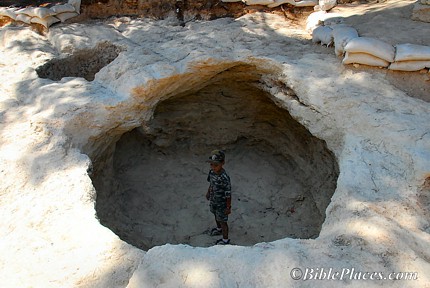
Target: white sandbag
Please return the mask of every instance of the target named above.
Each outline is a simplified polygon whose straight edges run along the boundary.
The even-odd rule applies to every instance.
[[[18,14],[16,17],[15,21],[18,21],[23,22],[27,24],[31,24],[31,18],[33,18],[25,14]]]
[[[318,3],[320,10],[325,11],[327,11],[331,9],[337,5],[337,0],[319,0],[319,3]]]
[[[31,18],[31,23],[36,23],[42,25],[46,28],[48,28],[53,24],[59,22],[60,22],[60,20],[54,16],[47,16],[49,17],[41,18],[35,17]]]
[[[55,14],[58,14],[68,12],[76,12],[76,11],[75,7],[71,4],[67,3],[67,4],[56,5],[50,8],[53,12],[54,10]]]
[[[80,12],[81,0],[69,0],[68,3],[69,4],[73,5],[75,8],[75,12],[79,13],[80,15]]]
[[[315,43],[321,43],[321,45],[325,45],[329,46],[334,43],[333,42],[332,30],[330,27],[326,26],[320,26],[313,30],[312,35],[312,42]]]
[[[18,14],[23,14],[27,15],[31,17],[35,17],[44,18],[50,16],[55,15],[55,12],[50,9],[42,7],[28,7],[15,12]]]
[[[274,0],[244,0],[245,4],[250,5],[268,5],[274,3]]]
[[[293,4],[291,3],[295,1],[293,0],[275,0],[273,3],[268,5],[269,8],[273,8],[279,6],[283,4]]]
[[[407,43],[408,44],[400,44],[396,45],[396,53],[394,61],[396,62],[398,61],[419,60],[430,60],[430,47],[428,46],[411,44]]]
[[[313,30],[320,26],[322,26],[323,22],[326,17],[327,12],[323,11],[317,11],[319,12],[314,12],[309,15],[306,21],[306,31],[312,34]]]
[[[430,68],[430,60],[417,60],[413,61],[403,61],[395,62],[391,63],[388,69],[392,70],[403,71],[417,71],[421,70],[425,68]]]
[[[15,8],[0,7],[0,16],[3,16],[8,17],[14,20],[16,19],[17,15],[15,12],[16,11],[19,9]]]
[[[283,4],[290,4],[299,7],[312,7],[316,5],[318,0],[305,0],[297,2],[293,0],[275,0],[273,4],[266,5],[270,8],[273,8],[279,6]]]
[[[332,34],[335,47],[335,54],[338,56],[342,56],[344,53],[344,49],[347,44],[353,39],[358,37],[358,33],[356,29],[350,26],[336,25],[332,31]]]
[[[310,34],[316,27],[321,26],[329,26],[333,29],[330,24],[335,25],[344,21],[343,17],[339,14],[335,13],[328,13],[325,11],[316,11],[318,12],[314,12],[309,15],[306,21],[306,29]]]
[[[61,22],[64,22],[69,19],[77,16],[79,14],[76,12],[67,12],[65,13],[61,13],[56,15],[57,18],[60,19]]]
[[[380,67],[384,67],[385,68],[389,66],[390,62],[387,61],[369,54],[363,53],[358,53],[346,52],[345,55],[344,59],[342,61],[343,64],[362,64],[370,66]]]
[[[293,5],[297,7],[313,7],[317,5],[317,1],[311,0],[301,0],[303,1],[296,2],[295,1]]]
[[[385,60],[389,62],[394,62],[395,50],[392,45],[382,41],[378,39],[367,37],[357,37],[348,42],[345,47],[345,51],[348,52],[358,53],[358,52],[370,54]]]

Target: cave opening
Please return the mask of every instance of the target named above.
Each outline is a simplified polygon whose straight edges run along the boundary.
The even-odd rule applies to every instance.
[[[261,87],[261,74],[251,65],[238,65],[214,76],[199,89],[180,93],[158,102],[149,121],[125,133],[105,152],[104,161],[99,161],[103,166],[96,169],[105,171],[92,178],[97,194],[96,211],[101,223],[109,228],[125,241],[144,250],[163,244],[186,244],[203,247],[212,246],[216,239],[207,234],[209,229],[214,227],[214,220],[205,197],[208,185],[206,178],[210,167],[205,161],[213,149],[223,149],[226,153],[225,168],[232,180],[232,213],[229,218],[231,244],[248,245],[285,238],[309,239],[318,237],[325,218],[325,211],[336,188],[339,169],[335,157],[324,141],[314,136],[284,109],[275,104],[270,94]]]

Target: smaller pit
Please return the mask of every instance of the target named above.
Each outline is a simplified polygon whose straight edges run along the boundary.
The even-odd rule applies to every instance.
[[[93,81],[95,78],[95,74],[118,57],[118,56],[124,49],[109,42],[101,42],[96,45],[95,48],[89,49],[85,49],[77,51],[70,56],[64,58],[51,60],[36,69],[39,78],[50,79],[54,81],[59,81],[64,77],[81,77],[89,81]]]

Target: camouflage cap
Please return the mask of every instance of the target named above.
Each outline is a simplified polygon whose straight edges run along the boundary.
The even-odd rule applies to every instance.
[[[211,155],[207,161],[209,163],[220,163],[224,162],[225,158],[225,154],[224,151],[220,150],[213,150],[211,153]]]

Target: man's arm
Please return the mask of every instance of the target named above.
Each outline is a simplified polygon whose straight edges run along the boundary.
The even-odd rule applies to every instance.
[[[226,203],[227,205],[225,213],[226,215],[231,214],[231,196],[226,198]]]
[[[210,187],[209,185],[208,190],[206,194],[206,199],[209,200],[210,198],[211,185]]]
[[[231,214],[231,184],[229,176],[226,173],[225,175],[225,189],[226,205],[226,209],[225,213],[226,215]]]

